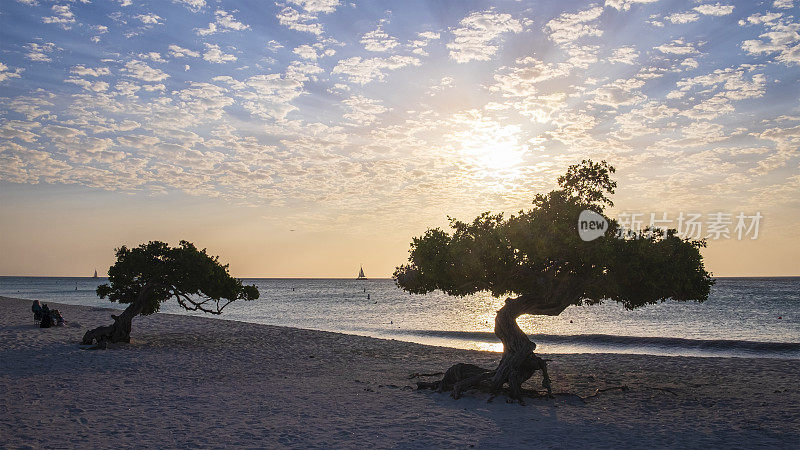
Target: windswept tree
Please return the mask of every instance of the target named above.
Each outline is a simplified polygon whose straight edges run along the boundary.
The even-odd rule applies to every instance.
[[[618,302],[631,309],[671,299],[679,301],[706,301],[713,280],[705,268],[699,250],[706,242],[679,238],[674,230],[647,229],[643,232],[618,237],[619,224],[603,215],[605,208],[613,206],[610,196],[617,186],[611,177],[615,170],[604,161],[599,163],[585,160],[579,165],[570,166],[565,174],[558,179],[560,189],[534,196],[532,209],[504,218],[503,214],[483,213],[469,223],[450,219],[451,232],[431,228],[423,235],[412,239],[409,263],[397,268],[393,276],[398,286],[411,293],[424,293],[439,290],[451,295],[464,296],[487,290],[495,297],[509,296],[496,315],[494,332],[503,344],[503,353],[496,370],[487,371],[465,364],[454,365],[444,379],[436,385],[441,390],[451,390],[456,398],[467,388],[483,383],[496,393],[508,383],[511,398],[520,398],[521,385],[538,370],[542,370],[543,386],[550,390],[550,382],[544,361],[533,353],[536,346],[518,326],[516,319],[524,314],[557,316],[571,305],[594,305],[606,300]],[[609,224],[604,236],[585,242],[578,233],[579,216],[585,209],[601,215]]]
[[[131,320],[138,315],[149,315],[159,311],[161,303],[173,298],[185,309],[191,311],[200,311],[220,315],[226,306],[237,300],[256,300],[260,295],[255,285],[243,286],[241,281],[230,276],[227,265],[221,265],[217,256],[209,256],[204,249],[199,251],[191,242],[183,241],[175,248],[156,240],[131,249],[123,246],[116,250],[116,263],[108,269],[109,283],[98,286],[96,290],[98,297],[130,305],[120,314],[111,316],[115,323],[88,331],[83,338],[83,344],[89,345],[96,341],[99,347],[103,348],[110,342],[130,342]]]

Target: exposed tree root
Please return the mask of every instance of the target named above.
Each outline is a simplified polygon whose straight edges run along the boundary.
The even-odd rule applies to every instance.
[[[499,388],[495,388],[491,380],[496,372],[472,364],[460,363],[449,368],[444,374],[443,378],[437,381],[417,381],[417,390],[430,389],[440,392],[450,391],[453,398],[459,398],[462,393],[467,390],[476,390],[491,395],[486,402],[491,402],[499,395],[508,395],[508,403],[516,402],[525,406],[524,398],[541,398],[574,397],[585,403],[589,399],[597,396],[602,393],[615,390],[626,392],[631,389],[626,385],[615,386],[595,389],[594,393],[586,396],[582,396],[568,392],[559,392],[555,393],[519,387],[516,391],[510,387],[503,386]],[[442,374],[440,372],[427,374],[413,373],[409,375],[409,379],[425,376],[436,376]],[[676,393],[666,388],[652,387],[646,388],[667,392],[677,396]],[[461,390],[457,392],[456,389],[461,385]]]

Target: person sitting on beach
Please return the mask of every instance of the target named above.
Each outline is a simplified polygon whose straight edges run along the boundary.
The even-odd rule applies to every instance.
[[[58,310],[52,310],[51,312],[52,324],[56,326],[64,326],[66,322],[63,317]]]
[[[47,328],[51,327],[53,323],[51,313],[47,305],[42,305],[42,312],[40,324],[40,328]]]
[[[34,300],[31,309],[34,315],[34,322],[38,323],[41,322],[42,314],[42,307],[39,301],[38,300]]]

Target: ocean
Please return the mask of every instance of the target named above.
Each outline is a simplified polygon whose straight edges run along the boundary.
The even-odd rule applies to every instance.
[[[705,303],[670,301],[630,311],[613,302],[592,306],[570,307],[557,317],[527,316],[520,318],[519,324],[537,345],[537,353],[632,353],[670,356],[800,358],[800,277],[772,278],[719,278]],[[236,302],[228,306],[221,316],[205,315],[212,318],[330,331],[467,349],[502,351],[502,346],[492,333],[495,313],[505,301],[484,294],[458,298],[438,293],[411,295],[400,290],[388,279],[355,280],[349,279],[243,279],[244,284],[255,284],[262,295],[254,302]],[[96,296],[95,288],[107,279],[60,277],[0,277],[0,295],[5,296],[88,306],[121,307]],[[185,311],[172,299],[162,305],[161,313],[203,315]]]

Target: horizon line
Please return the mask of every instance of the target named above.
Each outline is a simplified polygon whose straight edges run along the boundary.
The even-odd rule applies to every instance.
[[[238,279],[281,280],[359,280],[354,277],[268,277],[264,277],[232,276]],[[81,278],[94,279],[93,276],[56,275],[0,275],[0,278]],[[800,278],[800,274],[795,275],[743,275],[721,276],[712,276],[713,279],[748,278]],[[379,280],[392,280],[392,277],[369,277],[358,281]],[[107,279],[107,276],[98,276],[98,279]]]

